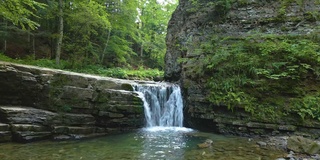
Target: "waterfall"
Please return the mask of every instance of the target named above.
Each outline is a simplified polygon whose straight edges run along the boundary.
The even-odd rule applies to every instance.
[[[145,116],[147,125],[146,127],[153,127],[157,126],[164,127],[183,127],[183,105],[180,87],[177,85],[170,85],[161,83],[158,85],[136,85],[132,88],[139,94],[142,99],[144,103]]]

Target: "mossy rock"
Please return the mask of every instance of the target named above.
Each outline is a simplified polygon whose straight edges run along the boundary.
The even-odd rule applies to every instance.
[[[121,89],[128,91],[133,91],[133,88],[131,84],[130,84],[125,83],[121,85]]]

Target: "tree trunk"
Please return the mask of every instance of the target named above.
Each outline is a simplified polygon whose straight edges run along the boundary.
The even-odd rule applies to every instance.
[[[4,52],[6,52],[7,48],[7,31],[8,33],[7,28],[8,23],[7,25],[7,20],[5,20],[5,34],[4,47]]]
[[[101,56],[100,63],[103,64],[104,59],[105,55],[105,52],[107,48],[110,38],[111,34],[111,29],[109,29],[107,40],[107,41],[104,48],[103,52]]]
[[[7,40],[5,38],[4,43],[4,52],[6,52],[7,46]]]
[[[140,52],[140,57],[143,57],[143,46],[144,48],[143,43],[142,41]]]
[[[35,46],[35,36],[33,33],[32,38],[32,52],[34,59],[36,59],[36,55]]]
[[[56,50],[56,64],[59,65],[60,63],[61,50],[63,35],[63,26],[64,28],[63,21],[63,1],[61,0],[59,0],[59,20],[58,31],[59,37],[58,35]]]
[[[33,60],[35,60],[35,41],[34,34],[32,34],[30,29],[29,27],[27,31],[28,39],[28,49],[30,49],[30,52],[32,55]],[[32,43],[31,40],[31,35],[32,37]]]

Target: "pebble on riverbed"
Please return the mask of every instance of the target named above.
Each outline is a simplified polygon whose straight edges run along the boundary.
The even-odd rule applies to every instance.
[[[267,143],[266,142],[258,141],[257,144],[261,147],[263,148],[267,147]]]

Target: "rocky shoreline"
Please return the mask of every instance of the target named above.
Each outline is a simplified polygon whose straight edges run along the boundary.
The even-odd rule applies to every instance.
[[[299,136],[267,136],[265,137],[257,137],[247,138],[248,145],[254,143],[252,144],[256,144],[254,148],[251,145],[252,152],[257,152],[265,150],[279,152],[279,153],[275,154],[276,160],[320,160],[320,140],[313,140]],[[214,139],[206,139],[203,143],[197,144],[200,154],[202,150],[202,156],[206,156],[206,158],[210,158],[210,152],[212,152],[209,148],[215,148],[215,144]],[[226,152],[233,149],[232,147],[228,148],[221,147],[223,148],[219,149]],[[271,155],[266,155],[269,156]]]
[[[292,160],[319,160],[320,158],[320,141],[318,140],[314,140],[300,136],[272,136],[268,137],[257,139],[257,146],[258,144],[261,148],[268,147],[274,148],[276,149],[280,149],[288,152],[288,154],[281,158],[276,159],[279,160],[287,160],[285,159]]]

